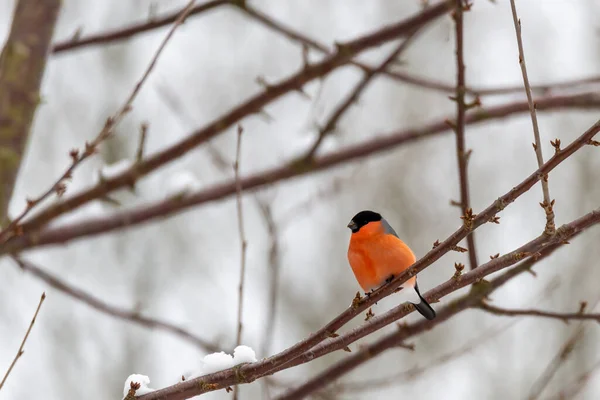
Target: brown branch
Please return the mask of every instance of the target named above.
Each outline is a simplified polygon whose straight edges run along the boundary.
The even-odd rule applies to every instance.
[[[447,352],[433,359],[427,364],[419,364],[389,376],[381,377],[355,382],[344,383],[337,386],[336,390],[354,394],[374,389],[379,390],[386,386],[391,386],[407,382],[445,365],[476,350],[479,347],[494,339],[514,325],[518,321],[513,321],[499,328],[489,329],[481,333],[474,339],[469,341],[463,345],[452,351]]]
[[[49,0],[42,2],[35,0],[18,0],[15,5],[11,27],[6,43],[0,55],[0,216],[0,225],[5,226],[9,218],[8,210],[23,155],[37,107],[40,102],[40,87],[44,73],[51,40],[60,9],[60,0]]]
[[[527,400],[533,400],[537,399],[548,385],[560,367],[560,366],[564,364],[571,354],[576,344],[583,336],[584,330],[582,324],[578,328],[561,347],[561,348],[538,379],[534,382]]]
[[[238,219],[239,236],[241,249],[240,268],[240,280],[238,290],[238,305],[236,345],[241,345],[242,329],[243,301],[244,285],[246,259],[247,241],[245,235],[243,216],[242,197],[242,185],[239,171],[241,155],[241,144],[243,129],[240,125],[237,130],[237,138],[236,157],[234,165],[234,170],[236,186],[236,200]]]
[[[234,170],[236,186],[236,200],[238,219],[239,236],[241,249],[240,262],[240,279],[238,289],[238,304],[237,323],[236,344],[238,347],[241,343],[243,324],[243,303],[245,276],[247,241],[245,235],[243,215],[242,188],[239,171],[240,167],[241,153],[241,145],[243,129],[241,126],[238,126],[237,135],[236,158],[234,164]],[[237,385],[234,389],[233,399],[237,400],[239,393]]]
[[[335,337],[335,332],[353,318],[365,310],[374,303],[391,294],[407,279],[432,264],[469,233],[462,226],[458,231],[430,251],[410,268],[384,287],[376,291],[368,298],[354,304],[308,338],[273,356],[259,362],[245,365],[194,379],[154,392],[141,398],[145,400],[168,399],[183,399],[236,384],[251,382],[258,378],[295,365],[313,360],[321,350],[322,355],[334,350],[334,344],[344,346],[361,337],[360,332],[367,334],[372,332],[372,325],[380,323],[389,313],[371,319],[365,327],[360,328],[358,336],[355,330],[337,339],[331,339],[329,343],[319,344],[328,338]],[[454,277],[439,290],[440,294],[445,290],[449,293],[467,284],[466,277],[480,281],[486,272],[492,273],[499,269],[515,263],[531,254],[544,253],[548,254],[566,240],[592,224],[600,221],[600,210],[596,210],[570,224],[561,227],[551,239],[543,235],[517,250],[505,256],[496,258],[465,275],[458,278]],[[532,187],[546,169],[555,166],[561,154],[566,154],[561,152],[556,154],[539,170],[499,199],[472,220],[474,229],[488,221],[494,215]],[[452,306],[444,309],[435,320],[418,323],[420,331],[447,319],[456,309]],[[588,140],[586,136],[595,129],[600,131],[600,120],[595,126],[562,151],[571,154]],[[400,306],[392,311],[401,316],[413,311],[412,307]],[[530,268],[533,262],[542,258],[537,256],[521,264],[521,268]],[[474,293],[486,295],[488,285],[478,286]],[[434,300],[431,291],[424,296],[431,302]],[[464,307],[469,307],[475,304],[467,303]],[[500,282],[498,277],[494,282]]]
[[[567,239],[553,238],[547,241],[547,236],[543,235],[520,248],[529,247],[541,256],[533,256],[490,282],[486,281],[474,286],[469,293],[453,301],[437,313],[436,319],[427,321],[423,319],[416,323],[404,326],[399,326],[397,331],[386,336],[369,345],[362,346],[359,351],[328,368],[302,385],[280,396],[276,400],[295,400],[300,399],[332,382],[367,361],[387,350],[395,347],[409,338],[434,328],[459,313],[471,307],[475,307],[496,289],[521,273],[530,270],[533,264],[537,262],[544,253],[551,253]],[[600,222],[600,208],[560,228],[557,234],[563,237],[571,237],[583,229]],[[501,258],[510,257],[511,263],[517,263],[516,252],[512,252]],[[485,264],[470,272],[471,276],[476,275]],[[312,349],[313,357],[317,357],[319,353],[317,349]],[[492,259],[487,264],[497,264],[499,259]],[[413,311],[411,306],[409,312]]]
[[[600,359],[588,369],[588,370],[581,374],[568,384],[566,388],[561,389],[552,399],[555,400],[574,399],[578,396],[576,395],[581,392],[589,382],[591,377],[600,369]]]
[[[470,203],[469,183],[468,174],[468,163],[471,152],[465,149],[465,123],[467,106],[465,102],[465,91],[466,83],[464,57],[463,32],[463,14],[467,6],[463,4],[464,0],[456,0],[456,5],[453,15],[455,22],[456,50],[457,77],[454,101],[456,102],[456,120],[452,127],[455,132],[457,160],[459,177],[460,205],[463,216],[466,216],[471,208]],[[475,243],[475,234],[467,235],[467,244],[470,267],[472,269],[476,268],[478,264]]]
[[[419,77],[405,72],[388,70],[385,75],[408,84],[426,89],[433,90],[450,94],[455,94],[456,87],[452,85],[429,78]],[[531,86],[532,91],[540,95],[547,95],[553,91],[570,89],[574,89],[578,87],[585,87],[588,91],[591,85],[597,85],[600,81],[600,77],[594,75],[593,77],[574,79],[563,81],[553,82]],[[492,87],[465,86],[465,93],[477,97],[502,95],[519,94],[523,92],[523,85],[518,86]]]
[[[517,310],[519,309],[508,309],[494,306],[483,302],[480,306],[481,309],[496,315],[511,316],[530,316],[558,319],[566,322],[569,320],[593,320],[600,323],[600,314],[586,313],[566,313],[554,312],[531,309]]]
[[[532,93],[528,77],[522,40],[521,29],[521,22],[517,14],[515,0],[510,0],[512,13],[519,53],[519,66],[520,64],[525,89],[529,106],[535,142],[533,146],[536,154],[538,166],[540,166],[544,163],[543,159],[542,148],[536,112],[536,105],[533,100]],[[551,235],[554,233],[555,229],[553,206],[554,202],[550,197],[548,183],[548,178],[546,175],[541,183],[543,194],[543,203],[540,204],[544,208],[546,215],[546,223],[545,230],[546,234]]]
[[[41,227],[53,219],[65,213],[73,210],[92,200],[105,197],[111,191],[134,184],[136,180],[162,166],[176,159],[230,127],[244,117],[261,111],[263,107],[290,91],[301,90],[304,84],[323,76],[337,68],[348,63],[355,55],[389,41],[410,33],[416,29],[444,15],[454,7],[450,1],[443,1],[419,13],[397,23],[386,26],[370,34],[365,35],[352,41],[337,45],[337,52],[321,62],[305,66],[301,71],[275,85],[268,85],[264,91],[251,98],[208,125],[208,126],[193,133],[185,139],[149,157],[120,174],[110,179],[105,180],[94,187],[73,196],[45,209],[21,225],[23,232],[27,232]]]
[[[266,225],[270,240],[268,256],[268,266],[270,282],[269,281],[267,315],[263,332],[260,350],[260,354],[270,354],[274,334],[280,282],[280,278],[281,262],[278,226],[275,222],[271,205],[266,201],[257,198],[257,203]],[[263,398],[267,399],[271,399],[270,390],[271,381],[263,380],[262,382]]]
[[[313,158],[326,136],[335,130],[338,122],[348,110],[352,104],[354,104],[376,76],[386,70],[408,47],[416,35],[416,30],[407,35],[407,38],[400,44],[396,48],[389,56],[374,69],[365,70],[364,75],[360,82],[356,84],[354,88],[345,99],[344,101],[339,104],[325,124],[320,130],[316,140],[303,158],[305,160],[309,160]]]
[[[5,240],[12,235],[19,235],[22,231],[22,227],[18,225],[29,213],[32,209],[54,193],[56,193],[60,196],[65,193],[66,187],[65,182],[71,178],[75,169],[84,161],[91,156],[96,153],[98,147],[105,139],[109,138],[115,128],[130,110],[133,103],[140,91],[143,85],[154,68],[159,57],[176,30],[184,21],[195,1],[191,0],[178,17],[156,51],[140,79],[136,84],[128,97],[120,108],[112,117],[108,118],[103,128],[95,138],[90,142],[86,142],[82,152],[76,149],[70,151],[71,164],[66,170],[52,185],[49,189],[36,198],[27,200],[26,206],[23,210],[0,234],[0,241]],[[100,197],[101,198],[106,198],[106,193]],[[131,186],[133,181],[130,180],[128,185]]]
[[[55,43],[52,47],[52,53],[56,54],[71,50],[77,49],[94,45],[101,45],[113,42],[132,38],[138,34],[146,32],[169,25],[175,22],[178,17],[187,9],[187,5],[182,10],[171,13],[160,18],[152,18],[146,22],[133,24],[127,27],[99,33],[78,38],[76,37]],[[234,3],[232,0],[213,0],[194,7],[190,9],[188,15],[200,15],[206,12],[223,5]]]
[[[267,226],[268,233],[270,238],[270,244],[268,260],[270,280],[269,289],[269,303],[265,326],[261,346],[261,354],[270,354],[270,348],[274,333],[275,320],[279,287],[281,265],[280,264],[280,249],[278,236],[279,234],[277,226],[274,219],[271,207],[266,201],[258,201],[259,209]]]
[[[212,352],[219,351],[219,346],[208,342],[192,334],[181,328],[170,323],[161,321],[150,317],[141,316],[138,311],[131,311],[107,304],[98,298],[80,289],[66,283],[57,278],[30,262],[19,258],[13,257],[13,259],[19,266],[23,270],[30,273],[66,295],[85,304],[94,309],[109,316],[146,327],[150,329],[159,329],[174,334],[203,349]]]
[[[24,354],[24,346],[32,329],[42,305],[46,297],[45,291],[41,296],[36,310],[27,330],[19,348],[15,356],[3,378],[0,382],[0,391],[5,383],[7,379],[19,358]]]
[[[62,243],[71,240],[133,226],[157,218],[162,218],[191,207],[222,199],[236,193],[235,181],[230,181],[182,198],[173,198],[131,210],[119,212],[106,217],[88,218],[78,222],[31,232],[12,238],[7,242],[0,245],[0,255],[40,246]],[[246,193],[277,182],[327,169],[356,159],[390,150],[394,147],[447,131],[449,128],[444,119],[416,129],[410,129],[384,135],[317,158],[307,164],[292,163],[271,169],[242,179],[242,183]],[[548,110],[566,107],[595,108],[600,106],[600,98],[594,93],[572,96],[562,96],[538,100],[538,110]],[[504,105],[487,109],[481,109],[466,116],[466,124],[478,123],[495,118],[500,118],[519,112],[528,111],[527,103],[521,102]],[[578,141],[553,156],[550,162],[539,172],[545,174],[575,150],[586,143]],[[596,133],[598,127],[595,125],[579,139],[589,141]],[[526,182],[532,185],[542,177],[537,175]],[[56,212],[61,213],[63,209],[51,208],[45,215]],[[490,219],[493,214],[486,214]]]

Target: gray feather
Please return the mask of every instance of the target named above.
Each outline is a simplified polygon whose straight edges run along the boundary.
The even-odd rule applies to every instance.
[[[398,237],[397,233],[394,230],[388,222],[383,218],[382,218],[381,222],[384,228],[384,232],[387,234],[390,234],[395,236]]]

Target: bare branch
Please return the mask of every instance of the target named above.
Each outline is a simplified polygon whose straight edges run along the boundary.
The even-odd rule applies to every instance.
[[[540,167],[544,162],[542,152],[542,148],[536,112],[536,105],[533,100],[532,93],[528,78],[522,40],[521,29],[521,22],[517,14],[515,0],[510,0],[513,19],[518,46],[519,56],[519,62],[521,69],[525,89],[527,96],[533,128],[535,142],[534,147],[538,164]],[[554,234],[555,227],[553,207],[554,201],[550,199],[547,175],[541,182],[543,194],[543,203],[541,204],[545,211],[546,215],[546,225],[545,230],[546,234],[550,235]]]
[[[392,375],[355,382],[344,383],[337,386],[335,390],[355,394],[375,389],[380,390],[384,387],[401,384],[410,381],[431,371],[469,354],[473,352],[479,347],[498,337],[514,325],[518,321],[513,321],[501,327],[485,330],[475,338],[454,350],[445,353],[435,358],[426,364],[418,364],[410,368],[401,371]]]
[[[581,324],[564,344],[539,378],[534,383],[527,400],[537,400],[543,391],[548,385],[560,367],[568,358],[571,354],[576,344],[583,336],[584,331],[583,326]]]
[[[408,47],[413,40],[417,32],[416,30],[406,36],[408,37],[387,57],[374,69],[364,71],[364,76],[349,94],[344,101],[339,104],[325,124],[320,130],[316,140],[303,158],[305,161],[313,158],[324,139],[328,135],[336,129],[337,124],[344,114],[347,112],[351,105],[355,103],[372,80],[379,74],[385,71]]]
[[[172,324],[148,317],[141,316],[139,312],[127,310],[107,304],[98,298],[80,289],[70,285],[53,276],[32,263],[20,258],[13,257],[13,259],[23,270],[28,272],[68,296],[83,303],[100,312],[115,318],[140,325],[152,329],[159,329],[174,334],[203,349],[212,352],[219,351],[219,346],[208,342]]]
[[[236,344],[238,347],[241,343],[243,324],[242,320],[243,316],[243,302],[245,275],[247,241],[245,236],[242,201],[242,185],[239,174],[241,155],[241,145],[243,129],[241,126],[238,126],[237,133],[236,159],[234,165],[234,170],[236,186],[236,198],[238,221],[239,236],[241,248],[240,265],[240,279],[238,289],[238,304],[237,325]],[[234,389],[233,399],[237,400],[239,393],[237,385]]]
[[[467,106],[465,102],[465,91],[466,83],[464,57],[463,32],[463,14],[465,6],[463,4],[464,0],[456,0],[456,6],[453,12],[453,17],[455,21],[456,51],[457,77],[455,94],[456,110],[456,121],[453,125],[456,141],[456,148],[459,178],[460,205],[463,216],[467,215],[471,209],[470,202],[468,171],[468,163],[471,151],[465,149],[465,126]],[[478,264],[475,243],[475,234],[467,235],[467,244],[470,267],[472,269],[476,268]]]
[[[583,390],[590,381],[594,374],[600,370],[600,360],[594,364],[586,371],[580,375],[566,386],[566,387],[560,390],[559,393],[549,399],[555,400],[575,399],[579,393]]]
[[[261,200],[257,197],[256,200],[260,211],[266,224],[270,243],[268,257],[268,266],[270,282],[269,283],[268,304],[267,315],[263,333],[260,354],[270,354],[274,333],[276,315],[277,309],[280,278],[280,251],[278,226],[275,222],[271,206],[267,201]],[[271,398],[269,385],[273,382],[266,380],[262,381],[263,396],[266,400]]]
[[[480,308],[495,315],[512,316],[529,316],[549,318],[557,319],[566,322],[569,320],[592,320],[600,323],[600,314],[586,313],[565,313],[528,309],[521,310],[515,309],[508,309],[495,306],[485,303],[481,303]]]
[[[235,181],[229,181],[183,198],[169,199],[130,210],[118,212],[111,216],[85,219],[76,223],[47,228],[40,231],[27,232],[0,245],[0,255],[23,250],[29,248],[66,242],[73,239],[108,232],[126,227],[130,227],[155,218],[161,218],[188,208],[227,197],[236,193]],[[279,181],[316,172],[363,157],[389,150],[397,146],[445,132],[449,129],[444,119],[421,128],[409,129],[384,135],[317,158],[307,164],[299,164],[295,163],[281,166],[241,179],[246,193]],[[538,108],[547,110],[561,108],[567,105],[585,108],[595,108],[600,106],[600,98],[594,93],[556,97],[538,100]],[[551,158],[537,173],[543,174],[532,176],[527,182],[532,184],[536,182],[594,136],[600,128],[597,123],[575,142]],[[495,118],[499,118],[519,112],[527,111],[527,103],[520,102],[479,110],[466,116],[466,124],[483,122]],[[61,215],[64,209],[52,207],[31,221],[32,226],[56,214]],[[105,191],[92,189],[88,194],[101,194]],[[486,214],[488,222],[494,215]],[[88,195],[83,194],[75,197],[80,198]]]
[[[37,107],[40,102],[40,87],[45,70],[48,51],[60,8],[60,0],[49,0],[41,2],[34,0],[18,0],[15,5],[11,28],[5,45],[0,56],[0,221],[0,225],[5,226],[8,219],[8,210],[18,172]]]
[[[76,149],[70,151],[71,164],[63,174],[53,183],[51,187],[35,199],[27,200],[27,204],[23,211],[4,229],[0,233],[0,241],[6,240],[12,235],[20,235],[23,227],[19,225],[23,218],[27,216],[32,209],[54,193],[56,193],[60,196],[65,193],[66,188],[65,181],[71,178],[75,169],[86,159],[95,154],[100,143],[110,137],[114,129],[121,121],[130,110],[133,103],[149,75],[153,69],[161,53],[179,25],[182,24],[194,3],[196,0],[191,0],[175,22],[170,30],[161,43],[143,74],[141,78],[136,84],[131,93],[122,106],[112,117],[108,118],[103,128],[95,138],[90,143],[86,142],[83,152]],[[136,179],[130,179],[126,184],[132,186]],[[105,198],[108,193],[105,193],[98,198]],[[98,186],[102,186],[105,182],[100,182]],[[136,165],[142,163],[138,161]]]
[[[19,348],[18,351],[3,378],[0,382],[0,391],[5,383],[7,379],[19,358],[24,354],[24,346],[31,331],[35,322],[43,302],[46,296],[44,291],[41,296],[36,310],[28,328]]]
[[[269,257],[268,258],[270,280],[269,289],[269,303],[267,315],[261,348],[261,354],[269,354],[271,343],[273,339],[277,305],[277,301],[280,277],[280,251],[278,235],[278,229],[274,219],[271,207],[266,201],[259,200],[258,205],[265,221],[270,239]]]
[[[234,165],[234,170],[236,185],[236,199],[238,219],[239,236],[241,248],[240,273],[240,280],[238,290],[239,295],[238,302],[238,319],[236,339],[236,344],[241,345],[242,329],[243,301],[245,271],[246,259],[247,242],[245,234],[243,218],[242,195],[242,185],[239,172],[241,149],[241,144],[243,129],[240,125],[237,130],[237,138],[236,159]]]
[[[160,18],[152,18],[146,22],[134,24],[130,26],[123,28],[86,36],[79,38],[68,39],[54,44],[51,51],[55,54],[84,47],[95,45],[101,45],[121,40],[128,39],[139,34],[172,24],[177,20],[188,7],[188,5],[181,10],[171,13]],[[194,7],[189,10],[188,15],[199,15],[223,5],[234,3],[230,0],[213,0]]]

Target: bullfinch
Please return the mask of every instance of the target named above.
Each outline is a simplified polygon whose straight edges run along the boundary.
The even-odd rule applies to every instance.
[[[368,210],[360,212],[353,217],[347,226],[352,231],[348,251],[348,260],[356,279],[365,292],[368,293],[388,282],[408,268],[416,261],[416,257],[409,247],[401,240],[387,221],[378,213]],[[434,310],[420,294],[415,275],[401,285],[411,293],[416,294],[411,302],[419,313],[429,320],[435,318],[436,314]]]

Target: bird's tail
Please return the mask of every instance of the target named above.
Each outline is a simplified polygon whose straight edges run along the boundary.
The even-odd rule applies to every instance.
[[[417,294],[420,301],[419,303],[412,303],[420,314],[427,319],[430,320],[434,319],[437,316],[434,310],[425,299],[421,296],[419,291],[418,286],[415,281],[414,288]]]

